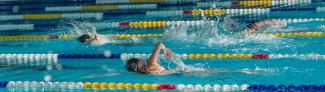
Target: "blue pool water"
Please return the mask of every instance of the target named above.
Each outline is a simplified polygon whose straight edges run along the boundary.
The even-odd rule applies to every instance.
[[[212,53],[217,54],[221,53],[238,54],[304,54],[316,54],[325,55],[325,37],[276,37],[265,34],[292,31],[317,32],[325,32],[324,21],[316,21],[297,23],[288,23],[286,27],[278,28],[267,27],[259,29],[259,35],[251,37],[242,37],[234,34],[240,34],[240,32],[229,32],[226,30],[239,30],[249,23],[247,21],[268,19],[311,18],[322,18],[325,14],[324,12],[308,11],[300,11],[281,11],[259,16],[185,16],[163,17],[151,17],[139,15],[127,15],[106,17],[101,20],[91,19],[70,19],[48,20],[28,20],[0,21],[1,24],[13,24],[48,23],[61,24],[59,27],[48,30],[44,29],[40,30],[29,30],[25,31],[13,30],[5,30],[0,32],[1,36],[32,35],[66,35],[70,34],[75,35],[91,31],[95,31],[100,34],[164,34],[164,38],[145,38],[139,40],[143,43],[132,45],[107,44],[100,46],[87,46],[79,42],[75,39],[59,39],[37,40],[0,40],[0,54],[46,54],[50,53],[67,54],[86,54],[123,53],[144,53],[149,54],[153,49],[156,42],[161,41],[175,53],[184,54],[200,53],[204,54],[208,54]],[[125,62],[120,59],[59,59],[57,65],[7,65],[5,59],[1,59],[0,77],[1,81],[30,81],[75,82],[99,82],[132,83],[182,84],[199,84],[203,85],[208,84],[239,84],[255,84],[294,85],[307,84],[320,85],[325,83],[324,65],[325,58],[307,58],[256,59],[186,59],[182,61],[186,64],[198,68],[202,68],[206,70],[225,70],[232,71],[243,70],[256,71],[256,74],[247,74],[230,72],[226,73],[211,74],[207,73],[181,73],[166,75],[145,75],[128,72],[124,67]],[[214,24],[209,24],[198,26],[177,26],[161,28],[136,29],[128,28],[101,29],[101,26],[94,26],[93,23],[121,22],[126,21],[151,21],[154,20],[167,20],[165,21],[180,20],[188,21],[192,20],[209,21],[213,20],[218,22]],[[280,8],[320,7],[324,4],[319,2],[314,4],[279,7]],[[165,68],[175,69],[175,63],[161,59],[160,62]],[[6,88],[0,88],[1,92],[11,91]],[[195,9],[195,7],[188,7],[182,9]],[[2,15],[13,15],[10,13],[5,13]],[[92,91],[92,89],[82,90],[85,91]],[[22,14],[28,14],[28,12],[22,12]],[[167,31],[176,33],[166,33]],[[165,9],[172,10],[175,8]],[[32,7],[27,5],[24,7]]]

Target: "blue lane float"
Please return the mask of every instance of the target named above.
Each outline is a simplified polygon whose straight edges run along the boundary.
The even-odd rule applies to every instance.
[[[283,92],[292,91],[317,91],[315,92],[320,91],[325,91],[325,85],[262,85],[264,84],[260,85],[252,84],[253,85],[249,85],[248,90],[259,91],[279,91]]]
[[[120,54],[113,54],[109,55],[99,54],[59,54],[58,57],[58,59],[106,59],[104,58],[111,59],[118,59],[120,58]]]
[[[13,1],[7,0],[9,1],[0,1],[3,3],[0,3],[0,5],[28,5],[26,4],[31,5],[35,5],[50,4],[67,4],[82,3],[88,3],[95,4],[96,2],[96,0],[33,0],[25,1],[17,0],[15,1],[11,0]]]
[[[180,7],[181,6],[191,6],[197,8],[203,8],[201,9],[210,8],[206,6],[199,6],[198,3],[183,3],[179,4],[149,4],[147,5],[152,7],[145,7],[139,8],[141,5],[136,9],[138,7],[135,7],[131,8],[132,5],[129,5],[130,8],[122,9],[117,8],[115,9],[99,9],[95,11],[116,11],[115,12],[116,14],[120,13],[124,15],[127,14],[138,14],[135,12],[140,12],[145,13],[147,9],[151,10],[154,9],[159,10],[169,8],[175,8],[174,6]],[[65,7],[67,6],[62,6],[61,9],[49,10],[46,8],[54,8],[56,7],[51,7],[33,8],[19,8],[15,9],[14,7],[4,7],[0,9],[1,12],[6,14],[10,14],[15,13],[13,14],[22,13],[36,13],[55,12],[61,12],[80,11],[93,11],[95,10],[83,10],[79,8],[82,6],[73,6]],[[301,7],[299,8],[278,8],[270,9],[271,12],[288,11],[324,11],[324,7]],[[70,8],[72,7],[77,8],[79,9],[73,10],[69,10],[71,9],[66,10],[64,9]],[[123,11],[122,12],[118,10],[126,10],[127,12],[124,13]],[[126,6],[128,5],[124,5],[122,6]],[[138,11],[133,11],[136,10]],[[113,13],[112,15],[114,15]],[[129,12],[131,13],[128,13]]]
[[[115,16],[136,15],[146,16],[151,17],[163,17],[184,16],[197,16],[203,14],[207,16],[212,16],[229,15],[238,16],[247,15],[262,16],[270,14],[271,12],[284,11],[291,11],[292,9],[272,9],[272,11],[268,8],[248,8],[246,9],[211,9],[201,10],[197,9],[191,10],[172,10],[152,11],[117,11],[89,13],[59,13],[39,14],[28,14],[8,15],[1,15],[0,17],[0,21],[4,21],[23,20],[48,20],[69,19],[92,19],[101,20],[108,17]],[[301,11],[306,10],[316,10],[317,12],[321,12],[325,11],[325,7],[319,7],[315,8],[302,8],[300,9]],[[210,12],[216,12],[214,13],[208,13]],[[293,9],[295,10],[297,10],[298,9]]]
[[[0,88],[6,88],[8,83],[7,81],[0,81]]]
[[[32,5],[52,4],[70,4],[79,3],[96,4],[120,4],[137,3],[179,3],[190,2],[194,2],[211,1],[209,0],[159,0],[155,1],[147,0],[136,0],[138,1],[132,0],[49,0],[51,1],[45,0],[36,0],[38,1],[32,0],[23,0],[25,1],[17,0],[7,0],[9,1],[4,0],[6,1],[1,1],[0,5],[23,5],[27,4]]]
[[[13,14],[22,13],[35,13],[54,12],[61,12],[80,11],[95,11],[93,10],[83,10],[82,7],[87,6],[85,7],[90,6],[110,6],[110,5],[103,5],[87,4],[88,5],[84,5],[76,6],[77,5],[71,6],[61,6],[49,7],[45,6],[41,7],[28,7],[10,6],[0,6],[0,11],[3,13],[10,14],[15,13]],[[158,10],[165,9],[170,9],[170,8],[174,9],[178,7],[191,6],[193,10],[193,8],[203,8],[203,6],[198,3],[165,3],[161,4],[134,4],[120,5],[116,5],[117,7],[116,8],[108,9],[97,9],[99,10],[94,9],[97,11],[109,11],[116,10],[114,11],[123,10],[127,10],[132,11],[137,10],[137,11],[153,9],[160,9]],[[208,6],[204,6],[204,8],[208,8]],[[71,9],[75,9],[76,10],[71,10]],[[115,5],[111,5],[112,6],[116,6]],[[123,7],[125,8],[122,8]]]
[[[315,7],[304,7],[302,8],[283,8],[271,9],[271,11],[315,11],[318,9]]]

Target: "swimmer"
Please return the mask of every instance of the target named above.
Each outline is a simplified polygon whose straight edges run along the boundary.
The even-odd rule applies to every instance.
[[[126,63],[125,68],[129,71],[144,74],[149,74],[154,73],[159,74],[163,73],[164,74],[174,72],[171,70],[169,70],[162,67],[160,65],[158,62],[158,59],[160,51],[163,50],[165,57],[170,57],[171,55],[171,51],[167,48],[160,42],[158,42],[152,53],[150,57],[147,61],[147,63],[143,60],[135,58],[133,58],[127,61],[127,65]]]
[[[88,34],[84,34],[79,37],[78,38],[79,41],[84,44],[90,45],[95,44],[99,44],[103,43],[101,40],[102,37],[100,36],[102,35],[96,34],[92,37],[92,36]]]
[[[283,27],[287,24],[285,22],[276,20],[265,20],[261,21],[255,22],[246,26],[243,30],[246,31],[255,31],[259,29],[261,27],[266,25],[274,27]]]
[[[81,36],[77,38],[79,42],[80,42],[87,45],[96,46],[103,45],[108,43],[112,43],[124,45],[127,45],[136,44],[140,42],[136,40],[138,39],[134,39],[132,38],[128,40],[119,40],[112,37],[103,37],[103,36],[99,34],[95,34],[92,36],[88,34],[85,34],[81,35]]]
[[[144,60],[136,58],[132,58],[128,60],[126,65],[125,66],[126,70],[132,72],[134,72],[142,74],[172,74],[179,73],[179,72],[172,70],[166,69],[161,66],[160,65],[158,61],[159,54],[161,50],[164,52],[164,55],[168,60],[176,62],[183,62],[179,60],[178,61],[175,55],[167,48],[165,47],[163,43],[159,42],[158,42],[152,53],[150,57],[147,61],[147,64]],[[222,70],[194,70],[186,69],[182,71],[188,74],[208,74],[227,73],[237,73],[252,74],[256,74],[256,71],[252,71],[247,69],[241,70],[232,71]],[[179,65],[184,65],[183,63]]]

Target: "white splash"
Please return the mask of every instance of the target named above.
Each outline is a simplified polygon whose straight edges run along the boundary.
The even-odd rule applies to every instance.
[[[281,41],[283,41],[279,38],[268,34],[264,34],[262,33],[257,35],[251,36],[245,37],[247,36],[242,36],[241,34],[246,32],[240,32],[237,30],[241,30],[240,24],[237,22],[229,18],[227,18],[222,22],[215,22],[215,24],[205,25],[198,27],[185,26],[171,27],[165,31],[164,36],[164,40],[172,42],[174,42],[181,43],[179,42],[187,43],[202,44],[210,46],[219,45],[223,46],[227,45],[231,45],[245,43],[259,43],[266,44],[275,45]]]
[[[205,69],[201,67],[196,67],[184,64],[184,63],[181,59],[177,57],[175,53],[171,53],[173,54],[168,58],[165,59],[169,59],[167,60],[174,62],[177,66],[176,67],[176,71],[185,72],[200,71],[204,71]]]
[[[70,28],[69,33],[72,34],[82,35],[83,34],[88,34],[93,35],[97,33],[96,30],[96,29],[95,25],[90,24],[92,23],[84,22],[72,22],[68,24],[72,25],[72,28]]]

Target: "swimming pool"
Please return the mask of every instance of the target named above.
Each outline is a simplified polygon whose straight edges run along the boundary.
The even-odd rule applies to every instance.
[[[0,53],[1,67],[0,82],[0,92],[43,91],[125,91],[129,90],[152,91],[251,91],[321,91],[325,89],[324,82],[323,66],[325,57],[324,18],[324,4],[322,0],[251,1],[224,1],[202,0],[159,0],[155,2],[148,0],[61,0],[47,2],[43,1],[37,2],[31,0],[21,1],[8,0],[1,3],[0,28]],[[185,64],[192,67],[192,69],[198,68],[206,70],[222,70],[233,71],[242,70],[255,71],[257,74],[248,74],[232,72],[220,73],[179,73],[167,75],[147,75],[132,73],[125,70],[125,59],[133,57],[148,57],[157,41],[161,41],[181,58]],[[108,44],[100,46],[89,46],[82,44],[75,39],[76,35],[91,31],[97,31],[97,33],[122,39],[136,38],[141,44],[130,45]],[[278,20],[286,22],[286,27],[266,27],[261,29],[262,32],[245,33],[239,32],[245,25],[260,20]],[[175,69],[176,65],[172,62],[161,59],[160,63],[166,68]]]

